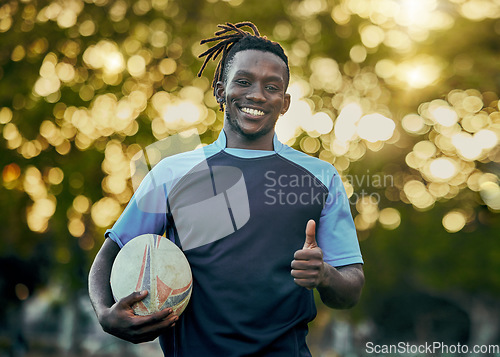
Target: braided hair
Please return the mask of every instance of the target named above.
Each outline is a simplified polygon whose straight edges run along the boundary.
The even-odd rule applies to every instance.
[[[198,56],[199,58],[206,57],[197,77],[200,77],[210,59],[216,60],[218,56],[222,53],[222,55],[217,66],[212,83],[214,95],[216,94],[216,86],[219,81],[224,81],[229,66],[236,53],[243,50],[258,50],[275,54],[283,60],[287,69],[287,83],[289,79],[289,72],[288,59],[281,45],[276,42],[271,41],[264,36],[261,36],[256,26],[250,22],[241,22],[236,24],[228,23],[217,26],[221,29],[216,32],[214,37],[205,39],[199,42],[202,44],[220,41]],[[250,27],[254,34],[240,29],[243,27]],[[224,107],[222,102],[219,102],[220,110],[223,111]]]

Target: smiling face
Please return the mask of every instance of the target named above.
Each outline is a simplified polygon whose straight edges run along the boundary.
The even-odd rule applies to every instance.
[[[256,50],[244,50],[236,53],[228,67],[225,81],[217,83],[216,95],[218,100],[222,100],[226,103],[224,128],[227,138],[227,147],[233,147],[272,150],[272,139],[274,135],[274,126],[279,116],[287,111],[290,104],[290,95],[286,93],[286,89],[288,81],[288,73],[287,68],[283,60],[273,53]]]

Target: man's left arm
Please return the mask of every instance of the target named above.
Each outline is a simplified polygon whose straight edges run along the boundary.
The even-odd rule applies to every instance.
[[[317,288],[323,303],[331,308],[344,309],[354,306],[359,300],[364,282],[364,274],[361,264],[353,264],[335,268],[323,260],[323,252],[316,242],[315,229],[315,221],[311,220],[307,223],[306,230],[306,239],[303,248],[295,252],[294,259],[291,265],[291,274],[296,284],[309,289]]]

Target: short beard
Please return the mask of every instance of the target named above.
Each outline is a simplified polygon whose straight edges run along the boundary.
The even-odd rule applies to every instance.
[[[225,121],[227,121],[232,130],[238,133],[243,137],[249,140],[255,140],[269,133],[269,129],[268,131],[264,131],[252,134],[245,133],[242,129],[238,124],[237,121],[233,121],[230,116],[229,112],[226,109],[225,113],[224,118],[225,116]]]

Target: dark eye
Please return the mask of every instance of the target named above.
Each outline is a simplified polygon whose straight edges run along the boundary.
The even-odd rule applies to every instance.
[[[250,83],[248,80],[243,79],[239,79],[235,81],[237,82],[236,83],[243,86],[247,86],[251,84]]]
[[[274,85],[270,85],[266,86],[267,90],[272,91],[278,91],[280,88],[278,86]]]

